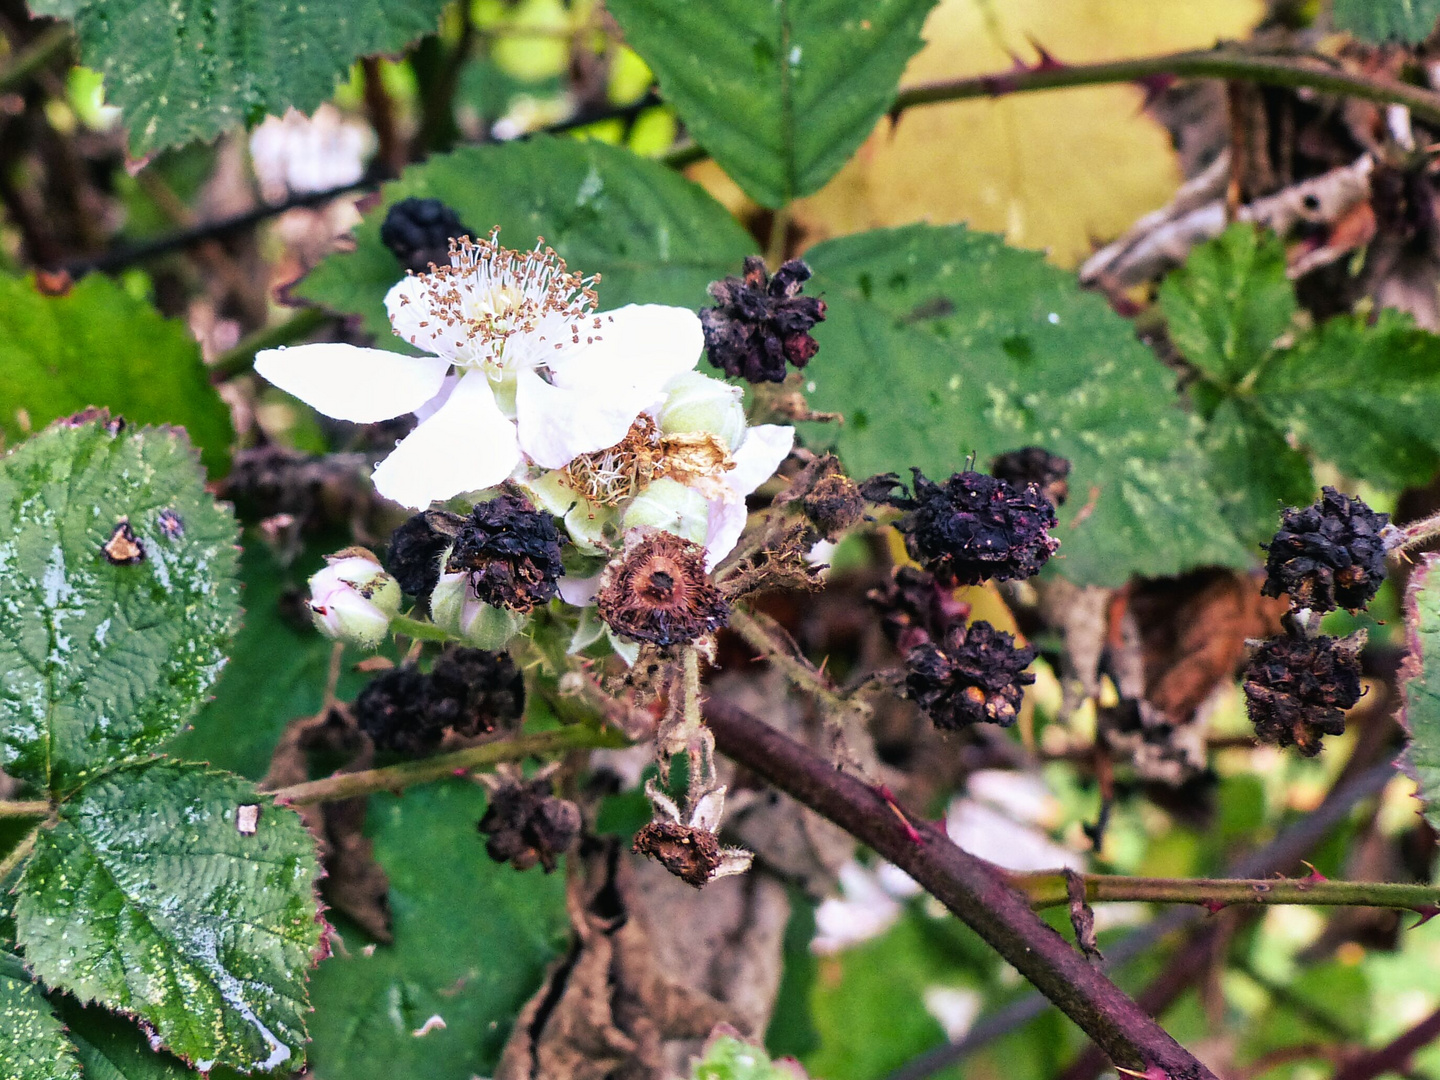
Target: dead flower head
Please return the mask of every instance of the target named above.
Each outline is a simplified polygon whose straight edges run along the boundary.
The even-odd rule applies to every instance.
[[[599,617],[613,630],[625,638],[664,647],[689,643],[726,625],[730,606],[704,570],[705,554],[701,546],[660,530],[635,530],[627,537],[624,554],[607,567],[597,599]]]
[[[751,865],[753,854],[740,848],[720,846],[717,833],[723,811],[726,788],[722,786],[700,797],[687,821],[683,818],[677,804],[661,791],[652,779],[646,786],[647,794],[655,808],[658,817],[637,832],[633,846],[635,852],[654,859],[683,881],[698,888],[718,878],[744,873]]]

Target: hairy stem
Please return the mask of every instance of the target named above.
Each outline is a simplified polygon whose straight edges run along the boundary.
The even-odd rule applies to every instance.
[[[1189,903],[1213,907],[1233,905],[1286,905],[1361,906],[1418,910],[1440,909],[1440,886],[1312,879],[1173,879],[1082,874],[1087,902]],[[1067,904],[1066,882],[1062,872],[1009,873],[1010,884],[1029,898],[1032,908],[1039,909]]]
[[[577,749],[626,746],[628,740],[612,729],[600,730],[589,726],[575,725],[559,729],[500,740],[421,760],[356,772],[339,774],[278,789],[270,793],[278,803],[300,805],[341,800],[382,791],[397,791],[413,785],[438,780],[487,766],[534,756],[550,756]]]
[[[1434,124],[1440,123],[1440,94],[1410,85],[1342,70],[1320,59],[1252,53],[1231,45],[1205,50],[1192,50],[1124,60],[1075,65],[1059,64],[925,83],[905,88],[896,96],[891,115],[915,106],[1025,92],[1148,80],[1159,77],[1214,78],[1310,89],[1407,107],[1414,117]]]
[[[1031,910],[1027,898],[1009,886],[1000,870],[956,847],[941,830],[919,821],[919,842],[912,838],[910,825],[877,790],[836,769],[820,757],[726,700],[712,698],[705,711],[720,751],[839,826],[903,869],[983,938],[1086,1032],[1119,1066],[1142,1073],[1155,1068],[1173,1080],[1213,1080],[1213,1074]]]
[[[417,640],[439,642],[444,643],[452,640],[451,635],[444,630],[431,623],[404,616],[396,616],[391,620],[390,631],[394,634],[407,636]]]
[[[1401,551],[1414,549],[1440,536],[1440,513],[1399,527],[1399,537],[1395,548]]]
[[[29,800],[27,801],[0,801],[0,819],[26,817],[46,817],[51,811],[51,805],[45,800]]]
[[[734,608],[730,613],[728,627],[781,671],[796,688],[814,697],[827,712],[839,716],[852,712],[863,714],[869,711],[866,703],[841,694],[819,670],[797,654],[774,622],[766,616]]]

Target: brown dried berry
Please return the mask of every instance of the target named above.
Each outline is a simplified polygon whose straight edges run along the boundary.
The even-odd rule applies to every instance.
[[[1268,639],[1257,647],[1246,670],[1243,687],[1247,702],[1247,710],[1261,740],[1283,746],[1295,745],[1305,757],[1319,754],[1323,735],[1342,735],[1345,729],[1344,713],[1358,702],[1362,691],[1359,652],[1364,642],[1363,634],[1340,640],[1324,635],[1310,638],[1287,635]]]
[[[741,377],[753,383],[784,381],[788,363],[802,369],[819,349],[809,330],[825,318],[826,305],[818,298],[799,296],[803,284],[812,273],[802,260],[789,260],[771,278],[761,257],[746,257],[743,277],[728,277],[709,286],[709,291],[718,304],[699,313],[710,363],[733,377]]]
[[[1012,636],[981,620],[967,626],[952,626],[941,646],[929,642],[921,644],[907,656],[906,696],[915,701],[940,729],[955,730],[985,721],[1007,726],[1017,720],[1025,686],[1035,682],[1035,676],[1025,670],[1037,655],[1033,647],[1016,647]]]
[[[897,569],[891,582],[868,593],[867,598],[880,613],[882,629],[894,647],[904,655],[925,642],[943,641],[951,627],[964,622],[970,611],[969,605],[954,598],[954,589],[940,586],[931,574],[907,564]]]
[[[524,712],[524,680],[508,654],[451,646],[437,659],[431,673],[422,673],[413,665],[403,665],[380,674],[362,690],[352,709],[357,722],[379,749],[414,756],[431,752],[440,744],[447,729],[468,738],[516,721]]]
[[[398,582],[405,593],[427,601],[439,578],[442,557],[458,533],[465,520],[462,516],[442,510],[427,510],[410,517],[392,533],[385,560],[385,568]]]
[[[1366,606],[1380,588],[1385,575],[1387,515],[1370,510],[1362,500],[1345,496],[1329,486],[1323,488],[1321,498],[1309,507],[1288,509],[1283,512],[1281,528],[1267,546],[1267,576],[1262,592],[1273,597],[1288,595],[1294,606],[1324,613],[1339,607],[1354,611]]]
[[[788,489],[775,499],[775,505],[782,505],[799,501],[802,510],[824,538],[831,539],[858,524],[863,518],[866,502],[858,485],[844,473],[838,459],[832,454],[825,454],[808,463],[792,481]]]
[[[550,514],[537,510],[523,495],[506,493],[474,506],[471,514],[460,523],[445,571],[466,573],[478,600],[523,614],[558,595],[557,581],[563,572],[560,535]]]
[[[550,779],[546,777],[527,781],[509,778],[493,787],[486,812],[478,824],[479,831],[488,837],[486,845],[487,854],[496,862],[512,864],[517,870],[526,870],[539,863],[547,874],[556,868],[558,858],[578,837],[583,823],[580,811],[575,803],[554,796]]]
[[[657,530],[631,532],[623,556],[607,567],[597,599],[599,617],[613,630],[625,638],[664,647],[689,643],[726,625],[730,607],[705,570],[703,548],[672,534]]]
[[[107,541],[100,547],[105,558],[114,565],[135,565],[144,560],[145,551],[128,521],[124,520],[116,523]]]
[[[637,832],[632,851],[657,860],[670,872],[688,884],[698,888],[706,884],[715,874],[722,862],[721,849],[716,835],[708,830],[668,821],[652,821]]]

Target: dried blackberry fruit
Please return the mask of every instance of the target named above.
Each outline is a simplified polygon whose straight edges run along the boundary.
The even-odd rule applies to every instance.
[[[939,647],[933,642],[922,643],[907,655],[905,693],[943,730],[957,730],[983,721],[1009,726],[1017,719],[1025,687],[1035,682],[1035,676],[1025,670],[1037,654],[1033,647],[1016,647],[1012,636],[981,620],[967,626],[952,626]]]
[[[392,533],[385,561],[385,568],[398,582],[406,594],[428,600],[441,572],[440,562],[445,551],[453,541],[465,519],[459,515],[440,510],[427,510],[412,516]]]
[[[1307,608],[1321,613],[1343,607],[1352,611],[1365,607],[1378,591],[1385,574],[1385,534],[1390,525],[1388,515],[1374,512],[1360,499],[1349,497],[1328,486],[1323,488],[1321,498],[1310,507],[1285,509],[1280,529],[1267,546],[1267,574],[1262,593],[1274,597],[1288,594],[1295,609]]]
[[[930,574],[915,567],[906,565],[897,569],[891,582],[867,593],[867,599],[880,614],[882,630],[895,648],[904,655],[925,642],[943,641],[950,629],[968,618],[970,609],[968,604],[955,599],[953,589],[940,586]]]
[[[406,269],[418,274],[428,272],[432,265],[449,266],[450,240],[475,235],[460,220],[456,212],[437,198],[411,198],[401,200],[390,207],[380,229],[380,240]]]
[[[699,313],[710,363],[733,377],[741,377],[752,383],[784,381],[788,364],[802,369],[819,349],[809,331],[825,317],[826,306],[821,299],[799,295],[803,284],[812,273],[802,260],[789,260],[771,278],[761,257],[746,257],[743,277],[727,277],[708,286],[711,296],[718,302],[715,308],[702,309]]]
[[[668,871],[694,887],[699,888],[709,882],[719,869],[723,860],[723,854],[715,833],[706,829],[669,821],[651,821],[636,833],[632,850],[660,862]]]
[[[778,506],[799,501],[801,509],[823,538],[833,539],[862,521],[867,500],[854,480],[844,474],[839,461],[833,454],[825,454],[812,460],[794,477],[786,491],[775,498],[774,504]]]
[[[907,550],[944,585],[972,585],[988,580],[1001,581],[1031,577],[1041,569],[1060,544],[1049,532],[1057,522],[1055,508],[1036,486],[1018,488],[1001,479],[970,471],[954,474],[941,485],[930,481],[914,468],[914,498],[889,496],[885,501],[907,510],[896,526],[905,534]]]
[[[491,731],[498,726],[507,726],[519,720],[524,713],[525,695],[523,677],[508,654],[465,647],[448,647],[436,661],[430,673],[427,691],[427,710],[431,723],[450,728],[460,735],[468,737]]]
[[[660,529],[632,533],[622,557],[607,567],[597,599],[599,617],[613,630],[626,638],[663,647],[689,643],[726,625],[729,615],[729,604],[705,571],[702,547]]]
[[[1356,705],[1361,695],[1359,652],[1363,645],[1363,634],[1340,640],[1324,635],[1311,638],[1286,635],[1268,639],[1257,647],[1246,670],[1243,685],[1248,711],[1259,738],[1282,747],[1294,745],[1307,757],[1319,753],[1323,735],[1342,735],[1345,728],[1344,711]]]
[[[539,863],[547,874],[556,868],[558,856],[570,847],[578,837],[582,826],[582,816],[576,803],[554,796],[551,782],[548,776],[527,781],[518,777],[507,777],[491,789],[489,806],[477,826],[480,832],[487,835],[486,851],[490,858],[500,863],[510,863],[518,870],[527,870]]]
[[[415,757],[435,751],[448,729],[468,738],[517,721],[524,709],[523,679],[508,655],[452,646],[441,655],[428,675],[409,664],[383,672],[363,688],[352,709],[357,723],[371,738],[377,749]]]
[[[525,496],[507,493],[473,507],[472,513],[459,524],[446,571],[466,573],[478,600],[523,614],[558,595],[557,579],[563,572],[560,535],[550,514],[536,510]]]
[[[1063,505],[1068,495],[1068,478],[1072,464],[1066,459],[1037,446],[1030,446],[1002,454],[993,459],[990,471],[992,475],[1009,483],[1018,488],[1023,488],[1029,484],[1035,484],[1056,507]]]
[[[413,665],[404,665],[382,673],[370,681],[357,697],[352,710],[357,724],[371,739],[377,749],[409,756],[421,756],[434,750],[440,744],[444,728],[431,723],[427,708],[427,677]]]

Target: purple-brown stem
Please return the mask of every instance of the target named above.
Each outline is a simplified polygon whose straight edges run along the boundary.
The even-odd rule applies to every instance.
[[[835,768],[819,756],[723,698],[706,703],[706,718],[721,752],[839,826],[905,871],[970,927],[1074,1021],[1117,1065],[1154,1079],[1214,1080],[1213,1075],[1101,972],[1031,911],[1028,900],[1009,886],[998,869],[955,846],[941,830],[920,822],[921,844],[908,835],[906,823],[878,791]]]

